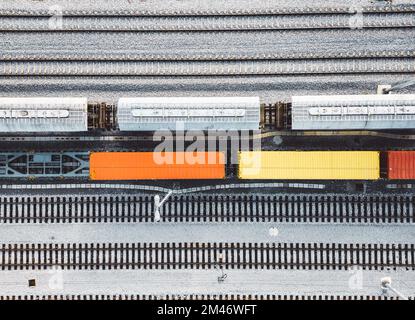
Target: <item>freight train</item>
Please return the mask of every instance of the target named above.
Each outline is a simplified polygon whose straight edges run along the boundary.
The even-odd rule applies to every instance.
[[[128,131],[154,132],[160,130],[250,130],[362,130],[415,129],[415,94],[380,94],[372,95],[293,96],[290,102],[278,102],[274,104],[263,104],[258,97],[132,97],[120,98],[117,103],[93,103],[84,98],[63,97],[59,98],[0,98],[0,133],[43,132],[53,133],[98,131],[102,130],[123,132]]]
[[[27,154],[23,153],[0,153],[0,178],[4,179],[27,178],[78,178],[94,181],[133,181],[156,180],[218,180],[222,179],[253,180],[382,180],[415,180],[415,151],[390,151],[386,152],[368,151],[239,151],[236,164],[227,162],[226,155],[221,152],[166,152],[157,154],[153,152],[76,152]]]
[[[377,180],[381,179],[400,180],[415,179],[415,151],[389,151],[385,153],[374,151],[240,151],[238,156],[237,177],[242,180]],[[168,152],[164,153],[142,152],[91,152],[90,157],[90,180],[159,180],[218,179],[225,179],[227,171],[225,156],[220,152]]]

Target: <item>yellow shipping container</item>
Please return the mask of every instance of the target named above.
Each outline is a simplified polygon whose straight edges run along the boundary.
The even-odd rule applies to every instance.
[[[253,152],[239,152],[239,171],[238,175],[240,179],[279,179],[302,180],[375,180],[380,178],[380,157],[379,152],[367,151],[265,151],[257,151]]]

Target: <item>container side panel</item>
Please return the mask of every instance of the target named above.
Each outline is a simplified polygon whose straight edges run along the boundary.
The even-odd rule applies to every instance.
[[[387,159],[388,159],[388,179],[403,179],[401,180],[410,179],[415,179],[415,151],[389,151]]]
[[[380,178],[380,164],[378,152],[348,152],[338,151],[334,152],[326,151],[296,151],[292,152],[278,151],[272,151],[270,152],[240,152],[239,157],[239,178],[244,179],[259,179],[304,180],[327,180],[331,179],[340,180],[375,180]]]
[[[225,166],[223,153],[217,152],[167,152],[163,153],[147,152],[92,152],[90,158],[90,176],[91,180],[147,180],[192,179],[223,179],[225,176]]]

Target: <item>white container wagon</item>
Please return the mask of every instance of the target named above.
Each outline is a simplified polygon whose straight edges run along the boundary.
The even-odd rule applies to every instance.
[[[292,130],[340,130],[349,129],[354,130],[377,129],[415,129],[415,94],[379,94],[375,95],[352,95],[292,96]]]
[[[88,130],[88,105],[87,98],[59,97],[47,97],[13,98],[0,97],[0,132],[5,133],[34,132],[79,132]]]
[[[257,130],[260,126],[260,101],[259,97],[133,97],[129,98],[120,98],[117,107],[117,117],[120,131],[133,131],[182,130]]]

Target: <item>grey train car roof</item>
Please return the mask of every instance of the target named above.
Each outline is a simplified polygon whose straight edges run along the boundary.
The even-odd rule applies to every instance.
[[[415,94],[379,94],[375,95],[350,95],[292,96],[292,130],[323,130],[362,129],[406,129],[415,128]]]
[[[260,121],[260,102],[259,97],[136,97],[134,98],[120,98],[118,102],[117,111],[118,124],[121,131],[146,131],[169,130],[183,129],[184,130],[254,130],[259,129]]]
[[[24,98],[0,98],[0,132],[5,132],[9,133],[18,132],[79,132],[88,130],[87,115],[87,98],[59,97],[26,97]]]

